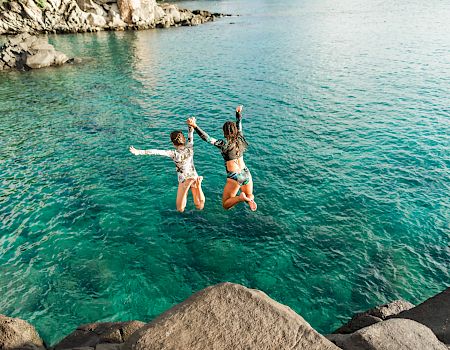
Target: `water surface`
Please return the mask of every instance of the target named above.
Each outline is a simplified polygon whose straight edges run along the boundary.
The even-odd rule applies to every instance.
[[[180,2],[184,6],[240,15],[197,27],[147,31],[50,36],[50,41],[61,51],[84,60],[80,65],[22,73],[0,73],[0,313],[25,319],[34,324],[47,342],[53,344],[83,322],[138,319],[146,322],[199,289],[225,280],[260,289],[278,301],[290,306],[321,332],[330,332],[355,312],[399,297],[417,303],[444,289],[449,284],[450,154],[450,75],[449,4],[444,1],[419,2],[297,1],[229,1]],[[254,214],[242,205],[228,212],[221,209],[221,196],[226,177],[220,152],[196,138],[196,168],[205,177],[206,209],[202,212],[196,211],[190,198],[185,214],[175,212],[176,176],[171,159],[131,156],[127,147],[170,149],[169,132],[184,127],[184,119],[195,114],[201,126],[218,138],[223,122],[232,118],[235,105],[244,104],[244,127],[250,146],[245,159],[253,174],[259,210]]]

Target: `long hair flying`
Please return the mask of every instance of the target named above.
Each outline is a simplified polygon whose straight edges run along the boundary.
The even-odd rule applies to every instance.
[[[239,131],[235,122],[229,121],[228,121],[224,123],[223,128],[224,135],[227,140],[229,147],[235,147],[238,155],[242,155],[241,151],[242,153],[248,147],[248,143],[247,142],[243,136]]]

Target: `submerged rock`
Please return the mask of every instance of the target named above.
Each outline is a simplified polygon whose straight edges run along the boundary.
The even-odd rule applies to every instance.
[[[417,322],[406,319],[390,319],[364,328],[349,335],[337,334],[332,334],[326,337],[344,350],[400,350],[404,349],[431,350],[447,350],[446,346],[440,342],[429,328]]]
[[[91,347],[97,350],[115,349],[120,344],[128,340],[133,333],[145,325],[145,323],[140,321],[130,321],[126,322],[114,322],[94,323],[83,325],[79,327],[53,347],[54,350],[70,349],[74,348]]]
[[[21,349],[25,349],[44,350],[45,348],[43,341],[33,326],[23,320],[16,318],[11,318],[0,314],[0,349],[4,350]]]
[[[406,311],[403,311],[393,317],[412,319],[430,328],[438,338],[444,343],[450,345],[450,287],[442,292],[430,298],[417,306]]]
[[[55,50],[53,46],[49,44],[45,38],[41,37],[32,36],[27,33],[24,33],[10,39],[4,46],[0,48],[0,70],[12,69],[25,70],[42,68],[57,65],[61,65],[69,61],[69,58],[63,53]]]
[[[185,301],[169,310],[150,323],[134,333],[124,345],[124,350],[165,349],[258,349],[301,349],[316,350],[338,349],[335,345],[319,334],[301,317],[288,307],[273,300],[261,291],[249,289],[240,285],[229,283],[222,283],[205,289],[195,294]]]

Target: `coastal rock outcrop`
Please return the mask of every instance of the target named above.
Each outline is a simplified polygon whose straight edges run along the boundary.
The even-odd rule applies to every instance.
[[[354,315],[351,320],[333,332],[333,333],[338,334],[347,334],[352,333],[360,329],[382,321],[403,311],[408,310],[414,307],[414,305],[406,301],[402,300],[394,300],[396,301],[379,306],[373,308],[361,313]]]
[[[214,19],[223,15],[216,13],[211,13],[207,11],[193,11],[181,9],[174,5],[166,4],[159,4],[154,0],[26,0],[14,0],[10,1],[0,1],[0,34],[17,34],[25,32],[34,33],[63,33],[90,32],[106,30],[146,29],[157,27],[186,26],[196,25],[214,20]]]
[[[404,318],[414,320],[428,327],[432,330],[439,340],[446,344],[450,345],[450,287],[442,292],[432,297],[415,307],[397,314],[393,317]]]
[[[53,46],[49,44],[46,38],[42,37],[32,36],[26,32],[9,39],[7,43],[0,48],[0,70],[16,69],[21,70],[35,69],[47,67],[55,65],[61,65],[71,60],[63,53],[55,50]]]
[[[98,350],[199,349],[248,349],[369,350],[449,350],[450,346],[445,344],[448,335],[449,299],[449,289],[433,297],[416,307],[410,308],[412,304],[402,301],[396,301],[369,310],[362,314],[381,320],[348,334],[330,334],[325,337],[316,332],[304,319],[288,307],[271,299],[263,292],[232,283],[222,283],[202,290],[164,313],[148,324],[138,321],[93,323],[80,326],[51,349],[56,350]],[[29,349],[45,350],[45,345],[33,326],[22,320],[0,315],[0,349],[7,350]],[[408,317],[417,317],[430,324],[433,329]],[[399,318],[403,314],[409,318]],[[409,309],[399,313],[403,309]]]
[[[24,349],[45,350],[45,345],[34,327],[25,321],[17,318],[13,318],[2,315],[0,315],[0,349],[8,350],[13,349]]]
[[[133,334],[124,345],[124,350],[164,349],[278,349],[338,350],[336,346],[318,333],[301,317],[288,307],[274,301],[261,291],[249,289],[240,285],[229,283],[222,283],[205,289],[193,295],[185,301],[169,310]]]
[[[404,349],[437,350],[447,350],[446,346],[440,342],[429,328],[417,322],[406,319],[390,319],[385,321],[377,323],[348,335],[334,334],[327,336],[331,340],[338,346],[344,350],[400,350]]]
[[[143,327],[146,323],[139,321],[129,321],[127,322],[114,322],[94,323],[83,325],[79,327],[53,347],[53,350],[58,350],[78,348],[95,348],[98,350],[101,348],[106,350],[107,348],[112,349],[116,346],[127,341],[134,332]]]

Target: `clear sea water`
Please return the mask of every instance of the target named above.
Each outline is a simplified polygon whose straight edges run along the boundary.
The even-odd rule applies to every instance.
[[[25,319],[34,324],[47,342],[53,344],[82,323],[134,319],[148,321],[200,289],[225,280],[263,290],[274,299],[291,307],[323,334],[331,331],[356,312],[401,297],[416,304],[449,286],[450,176],[450,3],[446,1],[293,1],[181,1],[182,6],[242,15],[193,28],[129,32],[50,36],[50,41],[63,52],[83,59],[83,64],[23,73],[1,73],[0,81],[0,313]],[[131,156],[127,147],[170,149],[169,132],[184,127],[184,119],[195,114],[202,127],[219,138],[223,122],[232,118],[235,105],[244,104],[244,129],[251,145],[245,159],[253,174],[259,210],[254,214],[242,205],[228,212],[221,209],[221,194],[225,179],[223,160],[216,149],[196,138],[196,168],[205,178],[206,210],[196,211],[190,198],[185,214],[175,211],[176,175],[171,159]]]

